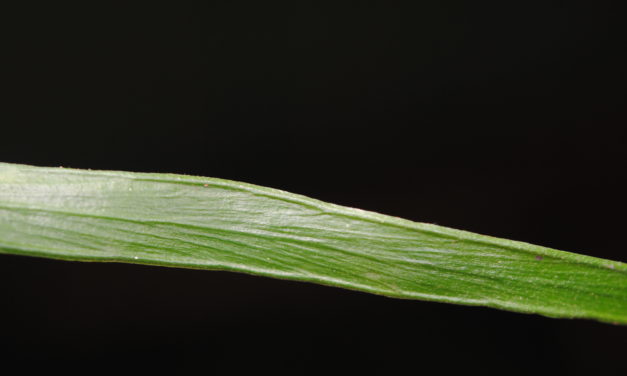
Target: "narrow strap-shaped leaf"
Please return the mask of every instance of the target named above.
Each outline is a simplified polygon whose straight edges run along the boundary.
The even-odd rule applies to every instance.
[[[71,260],[117,262],[234,271],[266,276],[312,282],[395,297],[484,306],[556,317],[591,318],[608,322],[627,323],[627,264],[421,223],[327,203],[278,190],[219,179],[177,175],[46,168],[0,163],[0,252]]]

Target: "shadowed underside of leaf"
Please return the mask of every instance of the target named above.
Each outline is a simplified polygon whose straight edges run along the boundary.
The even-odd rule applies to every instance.
[[[219,179],[178,175],[79,170],[37,167],[0,163],[0,253],[47,257],[69,260],[119,262],[232,271],[318,283],[395,297],[484,306],[555,317],[590,318],[608,322],[627,323],[627,264],[421,223],[327,203],[278,190]]]

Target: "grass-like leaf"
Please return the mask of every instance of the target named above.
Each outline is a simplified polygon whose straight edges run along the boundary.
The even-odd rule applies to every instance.
[[[421,223],[327,203],[278,190],[220,179],[177,175],[46,168],[0,163],[0,252],[71,260],[117,262],[232,271],[318,283],[395,297],[484,306],[555,317],[588,318],[623,324],[627,323],[627,264]]]

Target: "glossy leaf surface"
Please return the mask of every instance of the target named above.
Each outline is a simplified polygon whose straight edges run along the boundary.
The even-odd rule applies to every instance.
[[[484,306],[556,317],[588,318],[617,323],[627,323],[627,264],[421,223],[327,203],[278,190],[219,179],[178,175],[46,168],[0,163],[0,253],[47,257],[69,260],[119,262],[232,271],[324,284],[395,297]]]

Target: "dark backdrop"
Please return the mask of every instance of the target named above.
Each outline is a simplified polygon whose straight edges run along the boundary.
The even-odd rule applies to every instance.
[[[0,161],[40,165],[193,174],[238,180],[278,188],[353,207],[627,262],[624,230],[625,160],[623,128],[626,124],[624,39],[619,32],[625,17],[609,3],[591,1],[584,5],[564,1],[514,2],[425,1],[405,2],[336,1],[237,2],[233,1],[136,5],[46,3],[3,12],[2,63]],[[321,286],[237,274],[127,265],[75,263],[3,255],[0,259],[0,340],[3,364],[82,370],[164,370],[168,371],[285,370],[293,373],[375,371],[385,374],[461,371],[518,375],[555,374],[626,375],[627,328],[581,320],[558,320],[487,309],[392,299]]]

